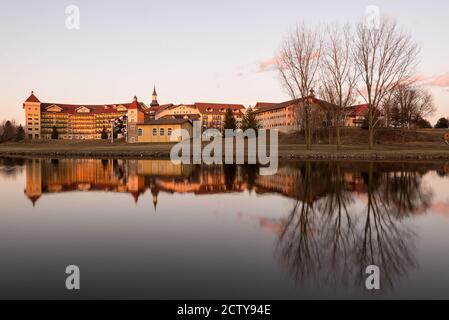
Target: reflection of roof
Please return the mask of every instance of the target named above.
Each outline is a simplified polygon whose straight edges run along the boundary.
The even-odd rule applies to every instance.
[[[34,207],[36,203],[39,199],[40,199],[41,195],[30,195],[25,192],[25,193],[32,203]]]

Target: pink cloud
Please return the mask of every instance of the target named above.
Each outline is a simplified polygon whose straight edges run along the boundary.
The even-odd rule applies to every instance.
[[[438,76],[436,76],[429,84],[433,86],[444,87],[449,87],[449,72],[446,73]]]
[[[271,58],[261,61],[259,64],[258,72],[265,72],[274,70],[276,65],[276,57],[271,57]]]

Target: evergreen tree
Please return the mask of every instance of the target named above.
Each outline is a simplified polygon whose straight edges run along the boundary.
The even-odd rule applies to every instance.
[[[53,126],[51,135],[51,139],[56,140],[59,138],[59,134],[56,126]]]
[[[107,130],[105,126],[104,125],[101,133],[101,139],[106,140],[109,138]]]
[[[252,108],[250,106],[246,112],[244,117],[242,121],[242,125],[241,129],[243,130],[252,129],[256,131],[256,135],[260,127],[260,125],[256,117],[256,115]]]
[[[10,120],[6,121],[3,127],[3,131],[1,137],[1,141],[4,142],[9,142],[14,140],[15,138],[15,130],[13,125]]]
[[[232,109],[227,109],[226,111],[224,123],[224,129],[230,129],[234,130],[237,128],[236,121],[235,117],[234,117]]]
[[[432,127],[431,123],[427,120],[423,118],[419,118],[415,123],[416,127],[423,129],[427,129],[432,128]]]
[[[24,129],[22,125],[19,125],[19,127],[17,127],[16,131],[15,140],[18,142],[23,141],[25,138],[25,133]]]
[[[437,123],[436,122],[435,128],[449,128],[449,120],[446,118],[440,118]]]
[[[368,119],[369,118],[365,117],[362,123],[361,128],[361,129],[366,130],[370,129],[369,128],[369,124]]]

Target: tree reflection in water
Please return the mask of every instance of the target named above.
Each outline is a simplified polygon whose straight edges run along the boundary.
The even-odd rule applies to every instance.
[[[25,161],[24,159],[18,159],[6,157],[7,158],[1,158],[0,156],[0,177],[6,177],[15,179],[17,176],[23,172]]]
[[[276,250],[276,255],[285,266],[293,279],[300,285],[308,283],[327,286],[350,285],[362,287],[366,277],[365,270],[368,265],[380,266],[382,287],[393,287],[395,282],[416,266],[416,259],[414,255],[414,244],[415,236],[406,217],[413,214],[426,211],[431,203],[433,193],[422,185],[422,173],[413,170],[407,166],[384,168],[380,164],[368,163],[348,168],[339,163],[312,163],[308,162],[301,165],[297,179],[296,198],[293,208],[284,222]],[[362,210],[359,203],[363,203]]]
[[[448,172],[449,165],[435,164],[315,162],[289,163],[281,166],[276,176],[260,176],[258,167],[250,165],[208,166],[173,165],[169,160],[159,160],[29,159],[25,161],[14,159],[0,159],[0,176],[15,176],[26,163],[26,179],[25,194],[34,204],[43,194],[79,191],[105,191],[131,194],[136,202],[142,194],[149,190],[156,210],[159,193],[192,193],[200,195],[250,191],[257,194],[276,193],[293,199],[293,208],[284,219],[275,220],[277,234],[280,228],[275,255],[298,284],[310,283],[334,287],[342,285],[363,287],[366,266],[373,264],[380,267],[383,287],[393,287],[400,277],[407,275],[416,265],[414,242],[416,238],[410,225],[411,216],[426,212],[432,204],[433,192],[423,184],[423,176],[432,169],[442,176]]]

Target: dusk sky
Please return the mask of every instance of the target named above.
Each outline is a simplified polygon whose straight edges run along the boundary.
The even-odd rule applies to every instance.
[[[23,122],[22,104],[33,89],[41,101],[62,103],[99,104],[131,102],[134,95],[149,105],[153,87],[156,83],[160,103],[226,102],[253,105],[258,101],[280,102],[288,99],[270,62],[289,30],[302,20],[313,23],[361,21],[367,5],[377,5],[383,15],[396,18],[399,24],[411,33],[416,42],[421,46],[420,65],[418,72],[434,96],[437,113],[431,118],[432,122],[442,116],[449,116],[449,18],[449,4],[448,0],[410,1],[403,0],[365,1],[360,0],[336,1],[315,0],[311,1],[232,1],[166,1],[103,1],[95,0],[49,1],[0,0],[0,93],[0,121],[6,118]],[[77,5],[80,9],[80,30],[70,30],[65,27],[67,5]]]

